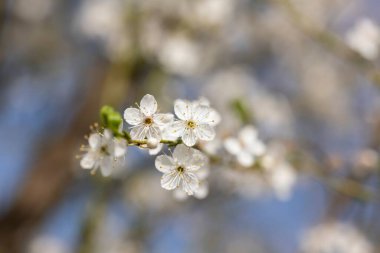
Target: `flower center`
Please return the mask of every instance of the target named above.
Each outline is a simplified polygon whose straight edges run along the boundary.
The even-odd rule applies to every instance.
[[[188,122],[187,120],[187,124],[186,122],[188,128],[194,129],[194,127],[195,129],[197,125],[194,121],[190,120]]]
[[[102,146],[100,149],[100,153],[104,155],[109,155],[109,153],[107,147],[108,146]]]
[[[151,125],[153,122],[153,118],[151,117],[146,117],[144,120],[144,124],[147,125]]]
[[[185,171],[185,168],[181,166],[180,166],[178,167],[177,168],[177,172],[181,174]]]

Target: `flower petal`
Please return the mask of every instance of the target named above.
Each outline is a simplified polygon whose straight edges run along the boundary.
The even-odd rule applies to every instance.
[[[121,157],[125,155],[127,151],[127,144],[125,140],[123,139],[115,139],[114,142],[114,150],[113,155],[116,157]]]
[[[191,119],[192,113],[192,103],[184,100],[177,99],[174,104],[174,109],[175,113],[179,119],[183,120],[187,120]]]
[[[205,141],[210,141],[214,139],[215,137],[215,132],[214,128],[207,124],[200,124],[202,125],[198,125],[195,130],[195,133],[198,138]]]
[[[242,143],[248,143],[253,141],[257,139],[258,135],[258,133],[255,127],[248,125],[250,126],[245,126],[239,133],[239,138]]]
[[[198,150],[194,149],[190,149],[192,150],[192,154],[189,154],[189,159],[187,159],[186,164],[184,164],[188,170],[193,172],[196,171],[197,171],[203,167],[208,166],[208,159],[203,153]]]
[[[144,114],[146,116],[152,116],[157,110],[157,103],[153,95],[147,94],[142,99],[140,103],[140,109]]]
[[[187,199],[188,199],[188,195],[185,191],[180,188],[178,188],[174,190],[174,197],[176,200],[183,201]]]
[[[89,152],[82,158],[80,162],[80,166],[84,169],[91,169],[95,166],[96,160],[96,155],[94,153],[90,152]]]
[[[159,140],[161,140],[161,131],[158,125],[152,124],[154,125],[152,125],[148,127],[147,126],[148,130],[146,134],[146,136],[149,140],[149,138],[153,138]]]
[[[131,125],[137,125],[142,123],[144,117],[140,110],[135,108],[134,108],[130,107],[132,108],[127,108],[124,112],[124,118],[127,123]]]
[[[237,155],[238,153],[242,151],[242,147],[239,141],[235,138],[229,137],[231,138],[227,138],[224,142],[224,147],[229,153],[233,155]]]
[[[181,179],[179,175],[180,174],[175,171],[172,171],[174,172],[164,174],[161,178],[161,185],[164,189],[168,190],[172,190],[178,187],[181,181]]]
[[[194,191],[199,187],[199,181],[195,174],[193,173],[184,173],[183,175],[182,173],[181,188],[189,195],[193,195]]]
[[[141,125],[133,128],[130,133],[132,139],[135,140],[144,140],[144,139],[146,136],[149,129],[149,128],[142,125]]]
[[[174,119],[174,115],[170,113],[165,113],[167,114],[157,114],[153,115],[153,119],[155,123],[161,126],[166,125],[172,123]]]
[[[193,112],[192,119],[196,121],[198,123],[209,123],[210,120],[209,117],[211,111],[210,107],[198,104],[195,104],[193,107]]]
[[[105,157],[104,156],[101,162],[100,168],[102,175],[106,177],[111,175],[112,169],[113,169],[112,158],[108,156]]]
[[[244,166],[245,167],[250,167],[254,164],[255,160],[254,156],[253,156],[249,153],[245,151],[242,152],[241,152],[237,155],[237,159],[240,165]]]
[[[185,122],[181,120],[180,121],[176,121],[170,125],[168,126],[166,131],[167,135],[171,135],[177,137],[179,137],[183,135],[186,128]]]
[[[204,166],[195,172],[198,178],[198,179],[203,180],[204,180],[209,176],[210,172],[210,170],[208,166]]]
[[[199,199],[203,199],[207,197],[209,192],[209,187],[207,182],[205,181],[204,181],[200,183],[198,188],[196,189],[194,193],[194,197],[198,198]]]
[[[195,145],[197,141],[197,135],[196,135],[194,130],[192,129],[188,129],[187,127],[184,132],[182,138],[184,144],[190,147]]]
[[[214,126],[218,125],[221,121],[221,115],[215,110],[211,108],[209,115],[207,119],[207,123],[211,125],[212,126]]]
[[[155,161],[155,166],[157,169],[158,170],[163,173],[169,173],[176,169],[176,165],[174,161],[170,156],[165,155],[161,155],[157,157]]]
[[[102,143],[102,138],[100,134],[96,133],[92,133],[89,137],[88,141],[89,143],[90,148],[94,149],[95,150],[99,148],[100,148],[100,147]]]
[[[177,145],[173,152],[173,158],[181,165],[186,165],[188,161],[194,153],[192,148],[185,146],[187,145],[180,144],[178,145]]]

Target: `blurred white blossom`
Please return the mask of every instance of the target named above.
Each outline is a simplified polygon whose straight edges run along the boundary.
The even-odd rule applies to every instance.
[[[114,138],[112,132],[106,128],[103,133],[92,133],[89,137],[88,141],[89,145],[82,148],[82,150],[87,152],[81,160],[80,164],[82,168],[87,169],[92,169],[93,174],[99,167],[103,176],[107,176],[111,175],[112,171],[118,167],[120,167],[123,165],[125,156],[127,149],[127,144],[125,140],[121,139]]]
[[[131,43],[127,34],[128,28],[126,25],[124,13],[124,6],[125,2],[122,0],[84,0],[79,10],[74,24],[76,29],[81,33],[90,38],[98,40],[103,43],[107,54],[112,60],[118,60],[123,58],[128,51]]]
[[[289,199],[297,179],[297,175],[294,169],[286,159],[286,152],[285,147],[278,143],[273,143],[267,147],[268,149],[262,160],[262,166],[269,182],[277,198],[281,200],[285,201]]]
[[[378,26],[371,20],[367,18],[363,18],[357,22],[353,28],[347,33],[346,38],[347,43],[352,49],[356,51],[360,54],[365,58],[369,60],[373,60],[377,58],[379,54],[380,44],[380,30]]]
[[[336,222],[336,223],[321,224],[315,227],[308,232],[303,239],[301,247],[301,252],[304,253],[374,253],[373,248],[369,241],[365,238],[363,234],[354,227],[350,225]]]
[[[176,35],[172,35],[166,39],[158,53],[159,53],[158,57],[160,61],[167,70],[175,74],[190,75],[195,73],[198,69],[201,63],[201,53],[196,43],[187,38],[183,36]]]
[[[266,149],[265,145],[258,137],[257,129],[250,125],[244,127],[239,133],[237,138],[231,137],[227,138],[224,142],[224,146],[226,150],[230,153],[235,156],[240,165],[244,167],[251,167],[255,163],[257,156],[261,156],[265,153]]]

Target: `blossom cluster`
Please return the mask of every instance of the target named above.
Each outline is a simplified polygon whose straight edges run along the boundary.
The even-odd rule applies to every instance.
[[[148,149],[151,155],[156,155],[161,152],[164,144],[175,147],[171,155],[162,154],[156,157],[155,164],[158,171],[162,172],[161,185],[165,190],[173,190],[176,197],[182,199],[190,195],[200,198],[205,198],[208,192],[206,179],[209,171],[209,162],[208,157],[195,147],[197,143],[211,141],[215,138],[215,127],[220,121],[220,116],[217,111],[212,108],[206,99],[200,99],[196,101],[178,100],[174,101],[174,110],[175,116],[171,113],[159,113],[156,99],[151,95],[147,94],[141,100],[137,108],[131,107],[124,110],[124,119],[130,126],[130,132],[122,130],[122,122],[116,120],[116,126],[112,129],[106,128],[102,130],[98,129],[88,137],[88,146],[83,146],[81,150],[86,152],[80,163],[82,168],[89,169],[94,173],[99,168],[103,176],[109,176],[114,169],[123,166],[128,146],[137,146]],[[106,125],[111,124],[109,118],[118,118],[116,112],[107,110],[105,117]]]
[[[236,136],[223,134],[216,136],[216,126],[221,122],[221,115],[210,106],[210,102],[204,98],[192,101],[178,99],[174,101],[174,114],[169,112],[164,113],[160,112],[156,99],[152,95],[146,94],[137,106],[125,109],[123,116],[109,107],[104,107],[101,112],[102,129],[97,128],[88,138],[88,146],[83,146],[82,151],[86,152],[80,163],[84,169],[91,169],[94,174],[98,168],[103,176],[109,176],[114,171],[123,167],[128,146],[135,146],[148,150],[150,155],[155,155],[155,168],[162,173],[161,182],[161,187],[173,192],[174,197],[179,200],[183,200],[191,196],[201,199],[208,195],[208,178],[210,171],[211,160],[224,170],[219,171],[220,178],[227,180],[226,187],[231,186],[239,193],[247,196],[270,190],[279,200],[288,200],[297,178],[294,168],[287,162],[285,148],[277,143],[265,143],[259,136],[257,129],[252,125],[244,125]],[[123,120],[129,125],[129,129],[123,129]],[[166,144],[169,149],[164,149]]]

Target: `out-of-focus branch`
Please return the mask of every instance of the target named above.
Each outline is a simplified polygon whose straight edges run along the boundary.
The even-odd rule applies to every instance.
[[[72,179],[72,164],[73,150],[76,150],[78,143],[88,128],[89,123],[93,121],[97,114],[99,99],[99,88],[93,88],[94,92],[89,93],[82,108],[78,113],[69,131],[63,136],[50,145],[40,151],[40,156],[33,167],[32,167],[25,183],[18,194],[13,204],[5,215],[0,218],[0,252],[15,253],[23,252],[23,246],[21,242],[26,242],[30,234],[40,222],[47,213],[59,200]],[[99,80],[102,80],[102,68],[97,67],[90,70],[91,80],[85,80],[96,85],[93,86],[99,86]]]

